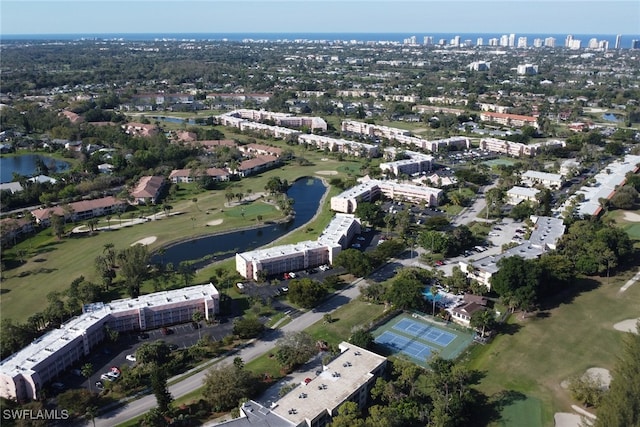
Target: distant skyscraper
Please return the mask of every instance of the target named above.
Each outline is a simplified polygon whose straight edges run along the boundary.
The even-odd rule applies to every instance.
[[[549,47],[553,48],[555,47],[556,39],[552,37],[546,37],[544,43],[545,47]]]
[[[498,38],[492,38],[490,39],[489,40],[489,46],[497,46],[499,45],[499,41]]]
[[[509,46],[509,36],[505,35],[502,35],[500,38],[500,46],[506,47]]]
[[[508,42],[509,47],[515,47],[516,45],[516,34],[512,33],[509,35]]]
[[[621,45],[622,34],[621,36],[620,34],[616,36],[615,45],[615,49],[620,49]]]
[[[451,44],[454,46],[460,46],[460,42],[461,38],[459,35],[455,35],[451,42]]]
[[[479,37],[480,38],[477,38],[476,42],[476,46],[483,46],[483,38]]]
[[[573,36],[568,34],[565,40],[565,47],[567,48],[571,48],[571,45],[573,40]]]
[[[518,38],[517,47],[520,48],[527,48],[527,37],[520,37]]]
[[[424,36],[423,39],[423,44],[426,45],[432,45],[433,43],[433,37],[431,36]]]
[[[631,43],[631,49],[640,49],[640,40],[634,39]]]
[[[588,43],[588,45],[587,45],[589,49],[597,49],[598,47],[598,39],[596,38],[591,38]]]
[[[537,48],[541,48],[543,45],[543,40],[540,38],[535,38],[533,42],[533,47]]]

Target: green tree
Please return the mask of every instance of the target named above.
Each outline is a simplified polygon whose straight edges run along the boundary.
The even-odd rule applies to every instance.
[[[360,328],[353,332],[349,338],[349,342],[359,347],[367,349],[373,344],[374,338],[372,334],[368,331],[362,328]]]
[[[192,320],[196,325],[198,329],[199,339],[201,338],[201,326],[200,322],[202,321],[204,317],[203,313],[199,310],[195,310],[192,314]]]
[[[289,288],[288,297],[291,302],[304,308],[312,308],[322,301],[322,300],[326,295],[327,291],[325,286],[321,283],[315,280],[308,278],[304,278],[300,279],[294,279],[289,282]]]
[[[338,409],[338,414],[333,417],[329,425],[331,427],[360,427],[365,426],[364,420],[360,418],[361,414],[357,403],[348,401],[341,405]]]
[[[358,277],[363,277],[367,275],[372,271],[373,267],[371,262],[367,255],[367,254],[355,249],[347,249],[340,252],[334,261],[334,265],[343,267],[350,273]]]
[[[136,359],[139,364],[149,365],[150,369],[160,369],[169,361],[170,350],[167,344],[163,340],[159,340],[149,343],[143,343],[136,351]]]
[[[50,223],[52,230],[53,234],[55,235],[57,239],[61,239],[61,238],[64,234],[64,226],[65,222],[63,217],[59,215],[55,214],[51,214],[50,219]]]
[[[480,329],[482,338],[483,336],[484,338],[486,329],[492,330],[497,324],[493,311],[489,310],[478,310],[472,314],[470,321],[470,325],[477,330]]]
[[[93,375],[94,369],[93,365],[90,363],[85,363],[81,368],[81,373],[84,378],[88,379],[89,387],[89,391],[91,391],[91,381],[90,377]]]
[[[251,396],[256,384],[256,379],[250,372],[245,369],[238,369],[237,366],[231,365],[228,366],[211,368],[207,373],[204,380],[204,391],[203,395],[214,411],[218,412],[230,410],[237,407],[240,401]]]
[[[303,331],[286,333],[285,336],[277,341],[275,355],[277,361],[284,367],[290,369],[305,363],[317,352],[314,339],[310,335]]]
[[[616,366],[612,374],[612,380],[608,392],[603,397],[598,410],[598,416],[594,423],[594,427],[622,427],[631,426],[636,427],[640,426],[640,325],[640,321],[636,326],[636,333],[625,333],[623,339],[623,349],[617,360]]]
[[[259,320],[259,319],[253,316],[244,316],[239,318],[234,321],[233,330],[233,334],[243,339],[254,338],[258,336],[263,332],[265,328],[263,324]]]
[[[531,310],[536,303],[541,275],[541,270],[537,260],[526,260],[518,256],[503,258],[498,261],[499,271],[492,275],[490,281],[492,289],[504,300],[510,302],[513,308],[520,308],[525,312]]]
[[[120,252],[120,272],[124,279],[129,291],[129,293],[132,298],[136,298],[140,293],[140,285],[147,276],[148,272],[148,267],[150,256],[146,246],[138,244],[127,248]]]
[[[167,382],[167,371],[159,367],[150,371],[151,387],[152,391],[156,398],[157,410],[164,415],[170,414],[171,410],[171,404],[173,399],[168,389]]]
[[[373,203],[365,202],[358,203],[354,214],[364,222],[373,225],[377,223],[379,219],[381,212],[380,207]]]

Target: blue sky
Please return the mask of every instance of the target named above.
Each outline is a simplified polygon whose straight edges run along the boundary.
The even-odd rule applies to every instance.
[[[0,0],[0,34],[52,34],[173,33],[312,32],[319,33],[342,32],[397,33],[494,33],[621,34],[640,35],[640,0],[500,0],[496,1],[474,0],[346,0],[340,1],[318,0],[134,0]]]

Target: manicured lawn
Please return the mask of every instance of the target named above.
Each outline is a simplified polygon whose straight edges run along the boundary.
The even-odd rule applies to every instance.
[[[635,223],[637,224],[632,224],[624,225],[623,228],[627,233],[631,239],[638,240],[640,240],[640,223]]]
[[[502,419],[497,424],[498,426],[511,427],[543,427],[542,412],[541,414],[542,409],[540,400],[532,397],[523,396],[523,399],[514,400],[513,403],[503,408],[501,412]]]
[[[622,295],[617,291],[630,275],[630,271],[618,278],[612,278],[609,285],[605,284],[606,279],[598,280],[585,279],[576,284],[578,291],[557,301],[553,308],[522,320],[519,314],[511,317],[506,327],[506,332],[496,337],[493,342],[485,346],[476,346],[465,358],[471,367],[486,372],[479,388],[490,396],[506,390],[516,391],[541,402],[542,425],[552,425],[554,412],[569,411],[573,402],[568,392],[559,386],[562,381],[591,367],[613,368],[621,348],[621,333],[613,329],[613,325],[620,321],[638,316],[637,303],[640,299],[640,284],[631,287]],[[520,411],[508,409],[506,413],[513,422],[499,424],[513,426],[527,425],[527,411],[519,418]],[[530,403],[517,403],[529,407]]]
[[[317,340],[323,340],[331,344],[338,344],[343,341],[348,340],[354,328],[361,327],[365,327],[377,317],[382,314],[385,306],[372,304],[358,300],[355,300],[350,303],[338,309],[331,314],[333,320],[330,324],[322,321],[318,322],[306,330]]]

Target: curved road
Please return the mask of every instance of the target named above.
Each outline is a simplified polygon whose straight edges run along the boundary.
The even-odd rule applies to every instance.
[[[304,313],[282,328],[266,332],[260,339],[248,344],[236,353],[222,359],[212,366],[229,365],[235,357],[241,357],[245,363],[250,361],[273,349],[277,340],[285,333],[290,332],[302,331],[322,319],[324,315],[349,302],[359,295],[359,285],[367,283],[362,279],[358,279],[348,287],[333,295],[329,299],[312,311]],[[143,414],[156,406],[155,396],[148,395],[130,402],[124,406],[103,414],[95,419],[95,427],[111,427]],[[208,368],[192,376],[170,386],[169,390],[174,399],[187,394],[201,387]]]

